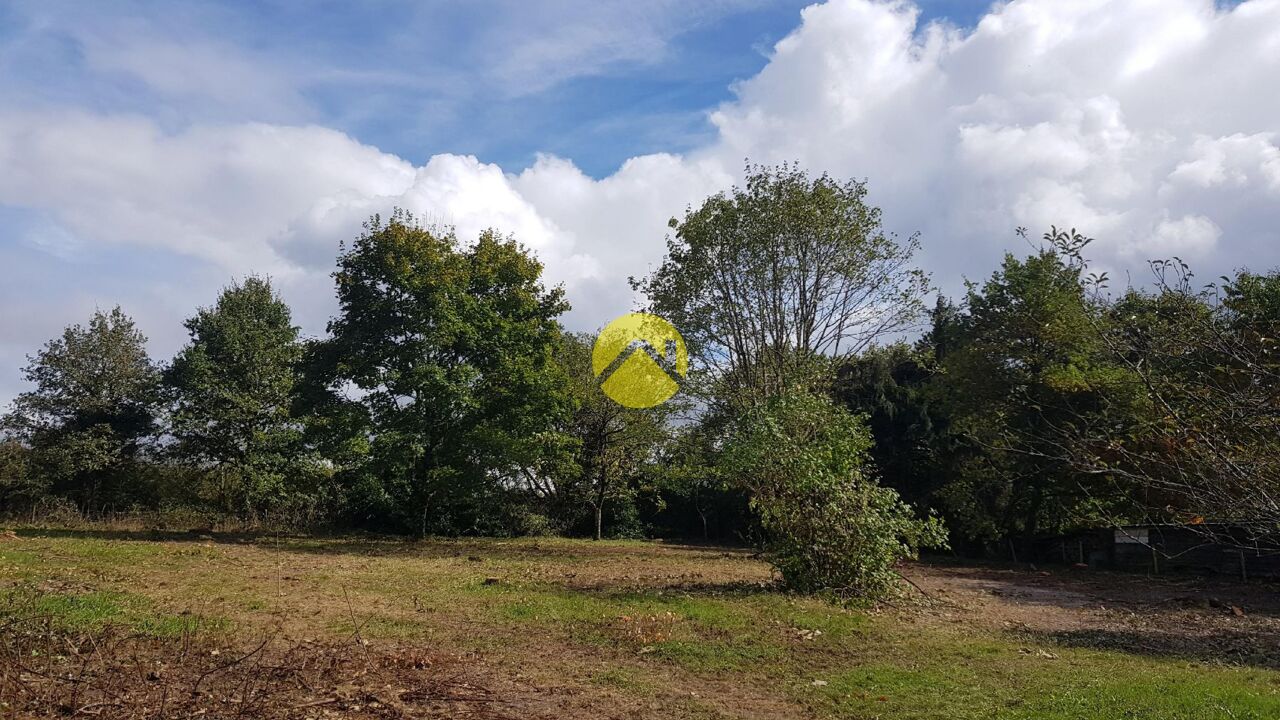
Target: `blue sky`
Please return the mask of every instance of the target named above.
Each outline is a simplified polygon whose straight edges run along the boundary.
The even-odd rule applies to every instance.
[[[683,152],[708,142],[715,133],[706,116],[709,109],[732,99],[732,83],[760,72],[774,43],[796,28],[804,0],[736,0],[690,4],[700,10],[683,10],[655,2],[653,12],[586,11],[593,3],[484,2],[233,2],[118,2],[98,4],[41,1],[0,4],[0,43],[5,43],[5,90],[12,100],[27,104],[72,105],[106,113],[143,113],[174,129],[192,121],[257,121],[319,124],[341,130],[362,141],[417,163],[440,151],[474,155],[513,171],[529,166],[540,151],[568,158],[593,177],[606,176],[628,157],[654,152]],[[166,64],[165,44],[234,51],[260,70],[261,92],[238,96],[227,88],[212,97],[164,92],[183,78],[164,78],[164,67],[153,68],[159,88],[122,70],[95,66],[90,58],[104,46],[114,52],[138,42],[136,63]],[[925,0],[919,3],[922,21],[945,20],[961,26],[972,25],[989,4],[978,0]],[[529,39],[519,37],[527,23],[543,31],[541,52],[532,51],[527,75],[506,52]],[[626,27],[600,27],[638,21],[634,36]],[[160,45],[147,56],[145,44]]]
[[[744,159],[766,163],[797,161],[811,171],[867,180],[888,232],[921,237],[919,263],[948,295],[990,272],[1005,252],[1027,250],[1012,229],[1072,225],[1093,236],[1098,268],[1141,283],[1147,259],[1178,254],[1209,278],[1245,265],[1264,270],[1280,263],[1280,94],[1262,92],[1280,73],[1280,0],[1016,0],[995,4],[962,0],[699,0],[537,0],[268,2],[0,0],[0,405],[19,388],[22,359],[65,326],[118,303],[137,319],[161,362],[185,342],[182,322],[230,280],[252,272],[271,275],[306,335],[321,336],[333,309],[332,258],[368,216],[399,206],[455,227],[464,240],[489,227],[515,236],[542,259],[548,282],[563,284],[574,308],[564,320],[574,330],[595,329],[637,302],[626,280],[661,261],[669,217],[740,180]]]

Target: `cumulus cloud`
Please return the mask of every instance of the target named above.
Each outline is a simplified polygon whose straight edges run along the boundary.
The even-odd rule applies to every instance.
[[[487,226],[511,233],[541,255],[551,280],[564,283],[576,307],[569,324],[587,330],[631,306],[626,276],[643,274],[661,259],[666,219],[739,178],[744,157],[763,162],[789,160],[842,177],[866,178],[891,230],[922,233],[926,266],[945,289],[957,290],[961,276],[985,276],[1005,250],[1021,251],[1012,228],[1068,224],[1097,237],[1096,251],[1109,270],[1139,268],[1148,257],[1177,254],[1195,263],[1209,277],[1243,264],[1262,270],[1280,262],[1280,94],[1265,92],[1280,72],[1280,0],[1248,0],[1227,9],[1207,0],[1017,0],[995,5],[971,30],[922,22],[910,2],[833,0],[804,9],[798,27],[774,47],[764,70],[734,86],[734,99],[709,112],[716,139],[687,155],[656,154],[633,158],[608,177],[590,178],[567,159],[542,155],[527,169],[500,168],[463,155],[437,154],[420,166],[323,127],[239,123],[194,125],[172,130],[147,117],[77,112],[0,113],[0,205],[36,214],[20,256],[34,269],[10,287],[45,285],[35,296],[48,297],[64,285],[47,256],[105,249],[169,255],[182,270],[162,294],[159,282],[126,269],[135,298],[171,326],[217,289],[214,279],[257,269],[279,277],[309,332],[320,333],[331,303],[328,275],[338,240],[350,237],[368,215],[399,205],[471,237]],[[7,362],[31,333],[6,319],[0,338],[0,361]],[[47,332],[87,311],[77,303],[58,299]],[[98,283],[86,296],[100,304],[113,287]],[[172,311],[154,311],[157,296],[173,304]],[[156,351],[170,353],[180,339],[174,335]]]
[[[1280,70],[1280,1],[1252,0],[1226,10],[1209,0],[1018,0],[994,6],[970,32],[936,24],[922,27],[911,4],[845,0],[807,8],[800,27],[778,45],[768,68],[738,87],[738,99],[715,112],[722,156],[794,160],[839,174],[868,177],[889,222],[904,230],[922,230],[929,261],[945,285],[957,272],[980,274],[1007,245],[1012,227],[1072,224],[1097,237],[1102,262],[1127,266],[1138,256],[1179,252],[1220,269],[1245,262],[1275,264],[1280,256],[1274,249],[1276,143],[1280,126],[1280,95],[1260,92]]]

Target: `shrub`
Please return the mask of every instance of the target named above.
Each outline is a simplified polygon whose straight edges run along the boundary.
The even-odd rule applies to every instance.
[[[747,485],[766,534],[768,555],[789,588],[802,592],[832,591],[848,599],[873,600],[894,590],[899,578],[894,568],[899,560],[916,557],[919,548],[945,546],[945,532],[937,518],[919,520],[893,489],[880,486],[867,470],[872,442],[864,418],[850,414],[823,397],[802,393],[784,395],[748,411],[740,420],[724,454],[728,475]]]

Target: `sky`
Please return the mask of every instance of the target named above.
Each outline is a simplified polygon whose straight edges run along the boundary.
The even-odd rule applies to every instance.
[[[68,325],[118,303],[138,321],[158,362],[170,358],[186,339],[182,322],[232,280],[253,272],[270,275],[307,336],[321,336],[334,307],[331,273],[339,241],[353,237],[366,217],[398,206],[455,227],[465,240],[492,226],[536,251],[575,308],[564,319],[572,329],[591,330],[635,305],[627,277],[646,273],[661,260],[669,218],[740,180],[745,162],[797,161],[812,171],[865,180],[889,232],[921,236],[921,264],[948,295],[991,272],[1004,253],[1031,250],[1014,228],[1075,227],[1094,238],[1094,261],[1122,282],[1144,283],[1147,259],[1177,255],[1207,280],[1243,266],[1266,271],[1280,264],[1280,54],[1280,0],[1011,0],[1007,2],[842,0],[813,4],[788,0],[616,1],[523,0],[319,2],[77,2],[0,0],[0,404],[21,390],[23,359]]]

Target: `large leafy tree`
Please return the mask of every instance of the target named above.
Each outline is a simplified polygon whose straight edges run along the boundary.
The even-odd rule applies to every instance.
[[[1023,260],[1007,255],[1000,269],[981,285],[970,285],[966,311],[952,331],[937,388],[954,428],[969,447],[943,492],[957,525],[972,538],[993,539],[1009,535],[1030,536],[1083,523],[1124,499],[1095,474],[1081,472],[1063,456],[1077,430],[1113,413],[1124,412],[1136,402],[1133,378],[1112,361],[1094,330],[1104,310],[1088,296],[1082,266],[1049,246]]]
[[[315,351],[323,385],[361,405],[369,451],[354,477],[364,511],[388,514],[418,532],[467,532],[502,529],[482,524],[499,509],[498,494],[516,482],[522,471],[543,462],[555,423],[570,407],[552,352],[560,330],[556,318],[568,308],[560,288],[547,290],[541,282],[542,265],[516,242],[488,230],[470,247],[460,242],[451,230],[426,229],[407,213],[398,210],[388,219],[372,218],[361,235],[340,254],[335,275],[340,313],[328,324],[332,338]]]
[[[278,505],[295,490],[305,488],[304,480],[316,474],[316,463],[309,461],[301,445],[303,423],[291,410],[302,347],[287,304],[274,292],[268,280],[252,276],[223,290],[214,307],[203,308],[185,323],[191,337],[164,375],[172,396],[169,430],[175,440],[172,449],[176,456],[201,469],[207,481],[206,491],[226,510],[250,516]]]
[[[648,278],[632,282],[647,294],[652,310],[674,324],[683,335],[700,371],[713,380],[716,397],[733,403],[766,397],[829,372],[827,359],[851,356],[880,339],[915,326],[921,315],[929,278],[911,263],[919,244],[914,236],[902,243],[882,231],[880,210],[868,204],[865,183],[837,180],[825,175],[813,178],[799,168],[786,165],[775,167],[749,167],[745,186],[712,197],[671,224],[676,234],[668,240],[667,258]]]
[[[154,435],[159,373],[146,353],[146,339],[118,306],[109,312],[96,311],[87,325],[72,325],[30,359],[23,375],[33,388],[19,395],[4,420],[5,429],[30,449],[26,470],[47,479],[51,492],[71,498],[84,510],[98,510],[107,505],[137,501],[141,489],[131,484],[131,472],[147,441]]]
[[[882,573],[859,564],[860,540],[852,536],[896,524],[901,505],[893,491],[876,486],[874,491],[857,483],[864,451],[852,438],[816,432],[807,422],[842,421],[823,408],[785,399],[829,391],[836,365],[880,340],[914,327],[923,314],[929,278],[911,262],[919,244],[915,235],[903,243],[883,232],[879,209],[868,204],[866,184],[810,175],[793,165],[748,168],[745,186],[712,197],[671,224],[675,232],[662,265],[646,278],[632,283],[648,296],[650,310],[672,322],[683,335],[694,362],[689,387],[703,402],[708,428],[721,428],[719,443],[730,446],[726,476],[747,490],[766,530],[772,535],[784,575],[797,588],[812,589],[846,581],[871,594],[881,590]],[[831,452],[857,453],[845,464],[822,465]]]

